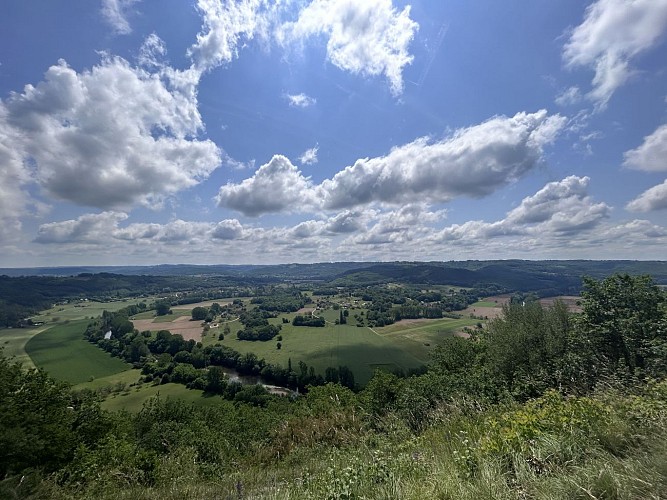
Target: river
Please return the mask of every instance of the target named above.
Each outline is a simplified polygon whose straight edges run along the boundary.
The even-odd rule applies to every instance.
[[[294,391],[288,388],[267,383],[261,376],[243,375],[234,369],[222,366],[220,367],[227,376],[230,381],[239,382],[244,385],[252,385],[259,384],[265,387],[270,393],[285,396],[291,396],[298,395],[298,391]]]

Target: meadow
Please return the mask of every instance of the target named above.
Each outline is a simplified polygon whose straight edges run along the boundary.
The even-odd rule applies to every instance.
[[[162,385],[142,384],[133,387],[129,387],[122,391],[110,394],[102,403],[101,407],[109,411],[124,410],[134,413],[139,412],[142,408],[145,401],[152,397],[159,397],[165,399],[177,399],[189,404],[191,403],[197,406],[215,406],[224,400],[220,396],[207,394],[200,390],[188,389],[183,384],[170,383]]]
[[[219,327],[211,329],[201,340],[205,346],[220,343],[242,353],[251,352],[270,363],[287,367],[290,361],[295,369],[301,360],[323,375],[327,367],[348,366],[354,374],[356,382],[363,385],[370,379],[376,369],[406,372],[429,362],[431,352],[443,338],[453,335],[465,327],[474,325],[479,321],[472,318],[428,320],[407,320],[382,328],[358,327],[354,315],[365,316],[366,309],[349,309],[348,324],[339,325],[334,323],[339,319],[340,310],[329,309],[317,310],[315,314],[324,317],[327,322],[325,327],[296,327],[291,323],[297,313],[282,314],[276,318],[270,319],[270,323],[280,325],[282,341],[241,341],[236,338],[236,332],[244,326],[237,321],[219,322]],[[151,311],[134,316],[136,328],[153,330],[170,329],[174,333],[180,333],[179,319],[190,314],[191,309],[172,308],[172,315],[150,318]],[[222,341],[218,335],[224,331],[225,326],[229,326],[230,332]],[[283,323],[283,317],[290,322]],[[279,342],[282,348],[276,348]]]
[[[118,358],[114,358],[83,338],[83,333],[89,321],[84,319],[56,325],[32,337],[25,345],[25,350],[36,366],[44,369],[54,378],[74,384],[128,370],[131,366]]]

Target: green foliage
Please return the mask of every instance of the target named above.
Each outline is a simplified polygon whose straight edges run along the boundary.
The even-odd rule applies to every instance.
[[[611,370],[623,369],[638,375],[663,376],[667,374],[664,355],[667,351],[667,310],[665,306],[665,293],[660,290],[649,276],[632,277],[626,274],[612,276],[600,282],[584,277],[584,290],[582,294],[582,313],[577,322],[578,329],[585,338],[590,356]]]
[[[0,477],[14,473],[18,473],[27,468],[38,467],[48,470],[55,470],[69,461],[76,445],[76,435],[72,429],[77,416],[74,410],[70,408],[70,394],[67,385],[53,380],[42,370],[23,370],[20,365],[0,355]]]
[[[206,318],[209,312],[207,308],[205,307],[198,306],[198,307],[193,308],[191,312],[192,319],[196,321],[204,321]]]

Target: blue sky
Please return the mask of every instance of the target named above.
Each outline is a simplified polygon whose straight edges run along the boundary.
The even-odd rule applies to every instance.
[[[0,6],[0,267],[16,266],[187,263],[270,263],[363,260],[570,259],[666,259],[667,240],[667,0],[413,1],[384,0],[176,1],[138,0],[11,0]]]

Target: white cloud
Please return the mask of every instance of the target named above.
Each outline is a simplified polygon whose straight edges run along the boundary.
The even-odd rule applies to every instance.
[[[202,16],[204,24],[201,31],[197,36],[197,42],[190,47],[188,54],[192,59],[196,70],[201,73],[230,62],[238,56],[238,45],[252,39],[257,35],[267,39],[270,22],[270,11],[267,6],[267,2],[263,0],[197,0],[197,8]]]
[[[299,107],[305,108],[316,104],[316,99],[309,96],[303,93],[293,95],[289,94],[285,94],[285,97],[288,101],[290,106]]]
[[[346,210],[330,218],[326,223],[325,229],[329,232],[335,234],[341,234],[352,233],[363,230],[365,227],[365,222],[368,217],[368,214],[360,211],[348,211]]]
[[[130,7],[139,0],[102,0],[102,7],[101,12],[104,18],[117,34],[128,34],[132,32],[131,27],[127,19],[127,14]]]
[[[482,197],[517,179],[538,165],[542,160],[544,146],[553,142],[567,120],[559,115],[548,116],[545,110],[533,114],[519,113],[513,117],[495,117],[479,125],[458,130],[448,138],[435,142],[422,138],[393,150],[383,157],[361,159],[316,186],[307,178],[284,156],[276,155],[250,178],[236,184],[230,183],[221,187],[217,197],[218,205],[234,209],[250,216],[283,211],[297,212],[315,208],[337,210],[375,203],[399,204],[410,203],[417,199],[426,203],[442,203],[461,196]]]
[[[167,52],[166,46],[164,42],[155,32],[146,37],[140,49],[137,59],[138,64],[150,70],[152,69],[164,67],[166,63],[165,59]]]
[[[667,179],[661,184],[657,185],[647,190],[625,206],[627,210],[635,212],[646,212],[664,209],[667,209]]]
[[[630,62],[639,54],[648,50],[657,44],[667,28],[667,0],[598,0],[586,9],[584,21],[572,31],[563,51],[563,57],[568,67],[582,66],[595,68],[593,88],[588,96],[597,103],[598,108],[604,108],[617,88],[625,84],[633,73]]]
[[[423,138],[396,148],[383,157],[361,159],[321,184],[317,189],[325,207],[332,209],[346,208],[373,202],[404,203],[417,199],[430,203],[446,202],[460,196],[482,197],[515,180],[534,168],[542,159],[544,145],[553,142],[566,121],[560,115],[548,116],[545,110],[533,114],[519,113],[510,118],[502,116],[493,118],[481,124],[459,130],[449,137],[436,142]]]
[[[257,216],[270,212],[293,211],[300,211],[314,202],[311,181],[302,175],[300,171],[285,157],[281,155],[274,155],[272,159],[257,170],[254,175],[238,184],[229,183],[221,187],[216,198],[218,205],[231,208],[249,216]]]
[[[121,212],[104,212],[99,214],[85,214],[74,220],[70,220],[59,222],[53,222],[41,225],[38,230],[38,234],[35,241],[39,243],[80,243],[103,244],[108,241],[111,235],[111,230],[117,227],[118,223],[126,219],[128,215]]]
[[[412,203],[404,206],[399,209],[381,213],[377,212],[371,216],[375,223],[366,231],[362,231],[345,241],[365,245],[379,245],[391,243],[406,243],[425,236],[433,230],[429,226],[445,217],[446,211],[430,211],[426,205],[418,203]]]
[[[590,178],[586,177],[569,176],[559,182],[550,182],[534,195],[524,198],[519,206],[508,213],[505,222],[511,225],[524,224],[537,224],[536,229],[538,233],[545,231],[556,233],[567,233],[591,228],[609,216],[611,209],[606,203],[593,203],[591,199],[587,194],[587,189]]]
[[[588,177],[570,176],[560,181],[548,183],[534,195],[524,198],[519,206],[508,212],[505,218],[495,222],[469,221],[463,224],[455,224],[443,230],[434,237],[436,241],[447,242],[458,242],[470,244],[477,241],[511,236],[517,238],[524,236],[544,238],[554,238],[569,237],[592,230],[610,216],[611,207],[604,203],[594,203],[587,194]]]
[[[309,149],[304,152],[299,158],[299,160],[302,164],[306,165],[317,164],[318,160],[317,154],[320,147],[316,146]]]
[[[555,99],[556,104],[560,106],[569,106],[578,103],[582,98],[581,92],[579,88],[575,86],[571,86],[560,93]]]
[[[643,143],[637,148],[624,153],[624,165],[627,167],[652,172],[667,171],[667,123],[656,129],[653,133],[645,137]]]
[[[193,138],[203,126],[193,94],[184,94],[159,75],[131,66],[123,59],[106,57],[101,64],[79,74],[62,61],[48,69],[44,80],[36,86],[26,85],[22,93],[12,93],[4,103],[0,103],[0,143],[11,143],[13,157],[34,164],[29,174],[49,195],[78,204],[102,208],[127,208],[138,203],[150,206],[167,196],[195,185],[219,166],[221,153],[212,141]]]
[[[409,54],[409,46],[419,25],[410,18],[410,5],[399,11],[393,7],[391,0],[367,0],[355,2],[348,0],[315,0],[300,11],[297,21],[283,24],[278,32],[278,39],[284,43],[301,41],[312,36],[323,35],[327,37],[327,58],[340,69],[364,76],[373,76],[384,75],[389,82],[391,91],[395,96],[403,92],[403,68],[412,62],[413,56]]]
[[[217,223],[213,228],[211,232],[211,237],[215,239],[224,240],[232,240],[239,239],[243,234],[243,227],[237,219],[227,219]]]

